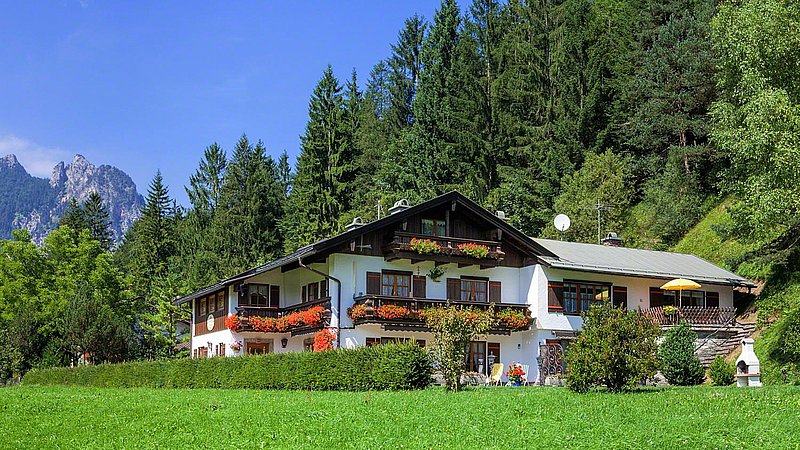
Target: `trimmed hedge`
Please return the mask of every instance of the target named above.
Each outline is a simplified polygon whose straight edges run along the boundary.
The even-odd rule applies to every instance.
[[[29,371],[23,378],[23,385],[62,385],[104,387],[225,388],[328,390],[363,391],[368,390],[401,390],[426,388],[432,381],[432,368],[426,352],[413,342],[319,352],[302,352],[269,354],[261,356],[249,356],[134,362],[70,368],[54,368]]]

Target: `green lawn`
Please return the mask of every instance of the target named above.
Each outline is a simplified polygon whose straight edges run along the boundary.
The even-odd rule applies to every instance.
[[[651,390],[619,395],[599,393],[580,395],[558,388],[489,388],[449,394],[438,388],[415,392],[378,392],[366,393],[226,390],[117,389],[25,386],[0,389],[0,448],[314,448],[753,448],[800,448],[800,387],[767,387],[758,389],[715,388],[709,387]]]

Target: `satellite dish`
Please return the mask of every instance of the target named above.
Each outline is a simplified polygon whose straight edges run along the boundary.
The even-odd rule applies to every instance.
[[[567,215],[563,214],[558,214],[554,220],[554,224],[557,229],[562,232],[566,231],[570,227],[571,223],[570,219]]]

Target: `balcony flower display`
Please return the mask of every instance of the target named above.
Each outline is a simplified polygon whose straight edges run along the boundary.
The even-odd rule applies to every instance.
[[[412,238],[409,244],[409,248],[413,251],[420,254],[437,254],[442,252],[442,247],[436,242],[432,240],[428,239],[424,239]]]
[[[248,318],[250,325],[254,331],[267,332],[284,332],[292,328],[300,326],[316,327],[322,325],[323,321],[322,313],[325,311],[322,306],[316,306],[305,310],[292,313],[279,318],[269,318],[254,316]]]
[[[505,325],[512,330],[519,330],[526,329],[530,326],[531,320],[530,318],[525,316],[522,312],[508,308],[499,311],[496,315],[497,318],[500,323]]]
[[[416,311],[415,311],[405,307],[388,304],[386,305],[382,305],[375,309],[376,314],[379,318],[384,319],[403,319],[407,318],[411,319],[420,317]]]
[[[237,353],[241,351],[243,347],[243,345],[242,341],[235,341],[230,344],[230,348],[235,352]]]
[[[489,248],[485,245],[474,243],[465,243],[458,245],[459,252],[464,255],[479,259],[483,259],[489,257]]]
[[[523,378],[526,374],[522,369],[521,365],[515,362],[511,362],[513,363],[509,366],[509,370],[505,374],[511,384],[517,386],[521,385]]]
[[[233,332],[237,332],[240,330],[241,326],[239,318],[236,314],[230,314],[226,317],[225,322],[226,326],[229,330]]]
[[[363,319],[366,315],[366,305],[362,304],[357,304],[359,305],[355,305],[347,310],[348,316],[353,320]]]

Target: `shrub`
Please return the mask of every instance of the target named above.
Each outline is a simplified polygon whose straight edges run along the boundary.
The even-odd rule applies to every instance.
[[[614,308],[608,302],[590,307],[588,312],[583,313],[584,324],[577,338],[567,351],[567,385],[572,391],[585,392],[595,386],[606,386],[610,392],[619,392],[633,388],[637,383],[655,374],[657,366],[657,338],[660,332],[660,328],[638,311],[627,311],[621,308]]]
[[[188,359],[109,364],[71,368],[56,368],[29,371],[23,379],[23,384],[88,386],[99,387],[143,387],[283,389],[360,391],[376,389],[422,389],[431,383],[431,366],[426,352],[412,342],[318,352],[301,352],[270,354],[261,356],[224,357],[201,359]]]
[[[713,385],[718,386],[727,386],[732,384],[735,380],[735,364],[727,362],[722,356],[717,356],[713,361],[709,367],[708,373]]]
[[[431,355],[435,364],[441,372],[448,390],[457,391],[461,390],[461,377],[465,370],[466,350],[470,342],[474,340],[479,335],[488,331],[496,323],[493,305],[488,311],[476,310],[471,308],[461,309],[453,307],[435,308],[426,309],[422,314],[434,337],[431,349]]]
[[[699,360],[695,354],[695,341],[697,336],[686,323],[682,323],[672,328],[665,334],[664,339],[659,348],[660,370],[669,383],[673,385],[686,386],[701,384],[704,380],[705,372]]]

